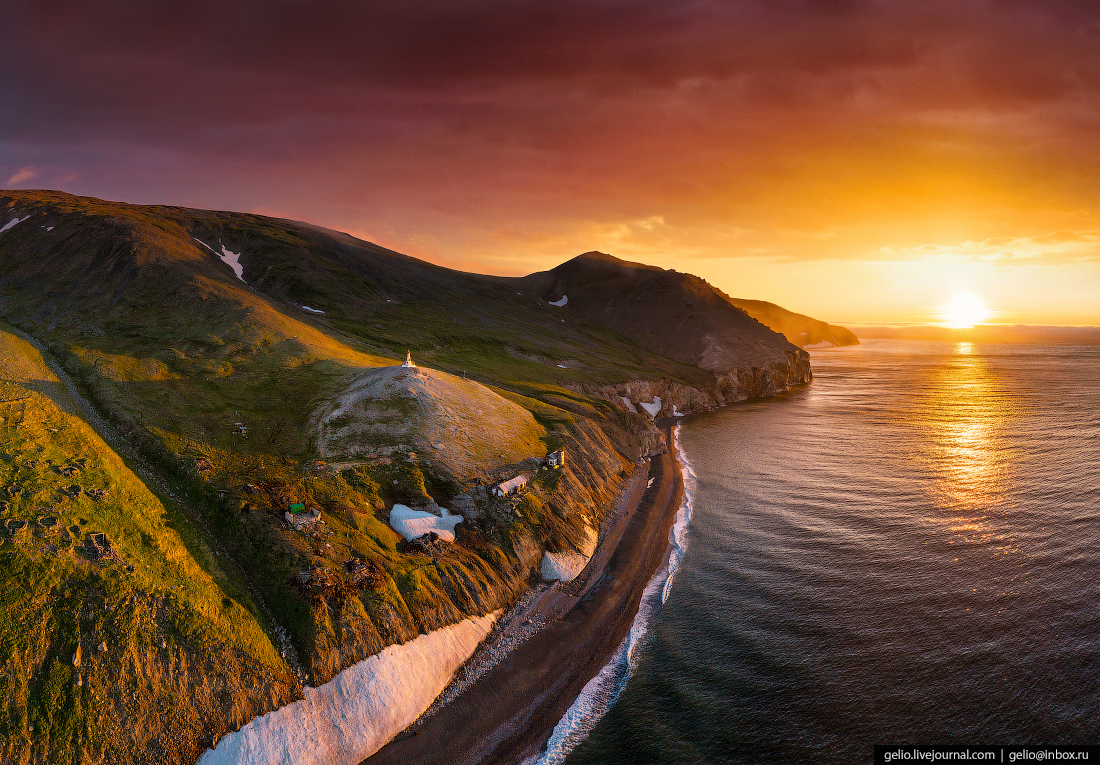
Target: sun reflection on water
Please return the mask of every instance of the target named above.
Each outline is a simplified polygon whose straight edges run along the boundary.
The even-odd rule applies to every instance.
[[[1012,472],[1012,453],[1002,447],[1005,427],[1017,414],[1013,397],[1001,379],[970,342],[956,343],[948,363],[933,372],[913,414],[920,436],[920,450],[934,477],[933,489],[941,514],[928,520],[951,533],[951,544],[1006,541],[998,531],[997,516],[1004,511]]]

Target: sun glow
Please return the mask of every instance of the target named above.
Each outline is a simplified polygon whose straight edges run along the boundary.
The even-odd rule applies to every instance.
[[[969,292],[960,292],[955,294],[949,303],[941,308],[941,316],[944,324],[951,328],[969,328],[986,320],[990,314],[983,301],[977,296]]]

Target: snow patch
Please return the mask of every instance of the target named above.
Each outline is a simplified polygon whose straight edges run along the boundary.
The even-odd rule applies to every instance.
[[[242,253],[234,253],[230,251],[223,245],[222,250],[219,256],[225,263],[231,267],[238,279],[244,282],[243,275],[243,265],[240,264],[239,259]]]
[[[325,311],[313,308],[309,306],[303,305],[302,304],[301,308],[309,312],[320,314],[324,314]]]
[[[678,417],[685,416],[680,412],[679,412],[677,407],[674,403],[673,408],[673,413],[672,411],[673,416]]]
[[[12,228],[18,224],[30,218],[29,214],[23,218],[16,218],[2,227],[0,230],[0,234]]]
[[[620,396],[627,410],[633,413],[639,413],[634,405],[628,398],[624,396]]]
[[[444,689],[459,666],[467,660],[490,631],[500,611],[424,634],[403,645],[394,645],[350,667],[319,688],[304,688],[304,698],[253,720],[238,731],[227,735],[200,758],[199,765],[274,765],[279,762],[300,765],[356,765],[374,753],[415,720]]]
[[[414,510],[402,504],[395,504],[390,513],[389,523],[393,529],[407,540],[411,540],[430,532],[435,532],[440,538],[451,542],[455,540],[454,529],[457,524],[463,521],[463,516],[450,513],[447,509],[441,508],[442,518],[429,512]]]
[[[55,227],[54,226],[50,226],[46,228],[47,233],[48,232],[52,231]]]
[[[541,577],[547,581],[559,580],[563,582],[568,582],[575,578],[584,569],[596,548],[598,539],[594,529],[586,526],[586,540],[579,552],[544,553],[540,568]]]
[[[655,395],[652,403],[639,402],[639,406],[647,412],[651,418],[655,418],[662,406],[662,399]]]
[[[558,301],[550,301],[550,305],[558,307],[564,307],[568,303],[568,299],[567,295],[563,295]]]
[[[220,258],[224,262],[231,267],[237,278],[244,282],[243,275],[243,265],[238,261],[242,253],[234,253],[230,251],[222,244],[220,253],[202,241],[192,236],[192,239]]]
[[[565,369],[569,368],[566,366],[561,364],[557,364],[557,367]]]

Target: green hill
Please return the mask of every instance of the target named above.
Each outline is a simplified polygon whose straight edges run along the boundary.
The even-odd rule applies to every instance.
[[[516,280],[444,269],[332,231],[256,215],[115,203],[47,191],[0,191],[0,317],[47,349],[45,360],[10,332],[3,336],[8,431],[0,462],[7,476],[4,518],[29,524],[3,536],[4,655],[10,703],[0,724],[4,761],[31,762],[32,741],[49,761],[183,762],[241,721],[275,707],[389,644],[511,603],[529,584],[543,553],[580,549],[641,457],[663,448],[654,425],[618,398],[623,385],[666,391],[666,411],[773,392],[809,378],[808,355],[737,309],[701,279],[603,258]],[[393,503],[458,508],[468,519],[456,528],[456,542],[431,551],[408,545],[386,524]],[[522,471],[533,479],[521,499],[494,499],[487,485]],[[402,393],[392,370],[410,348],[425,378]],[[88,534],[104,534],[118,558],[87,560]],[[564,446],[570,456],[564,471],[538,470],[539,457]],[[322,511],[317,525],[287,523],[287,509],[296,504]],[[88,665],[79,673],[71,662],[78,642]],[[119,734],[120,719],[143,721]]]
[[[155,496],[83,419],[79,408],[31,345],[0,326],[0,484],[0,513],[4,527],[0,558],[0,762],[39,762],[125,762],[143,759],[150,741],[179,741],[160,761],[192,763],[199,753],[198,742],[241,725],[272,704],[289,702],[298,690],[253,601],[188,521]]]

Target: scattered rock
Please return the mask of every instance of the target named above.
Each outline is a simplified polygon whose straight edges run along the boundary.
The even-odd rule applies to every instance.
[[[205,473],[213,471],[213,464],[207,459],[203,457],[198,457],[193,460],[195,470],[200,473]]]
[[[108,648],[105,642],[101,642],[98,647],[98,651],[101,652],[107,652]]]
[[[411,540],[399,542],[398,547],[399,551],[407,554],[412,553],[419,553],[434,557],[446,554],[450,552],[449,544],[433,531]]]
[[[365,561],[360,558],[353,558],[345,563],[345,568],[351,576],[353,581],[357,586],[372,589],[376,588],[385,579],[385,569],[376,561]]]
[[[85,543],[85,549],[90,558],[95,561],[118,560],[119,557],[111,545],[105,533],[89,533],[86,538]]]
[[[99,501],[103,500],[106,496],[106,490],[100,489],[85,489],[84,493],[95,501]]]
[[[60,492],[65,495],[74,498],[78,497],[82,491],[82,487],[74,484],[68,487],[59,489]]]
[[[13,535],[27,527],[28,523],[24,520],[18,519],[9,519],[5,522],[5,526],[9,534]]]

